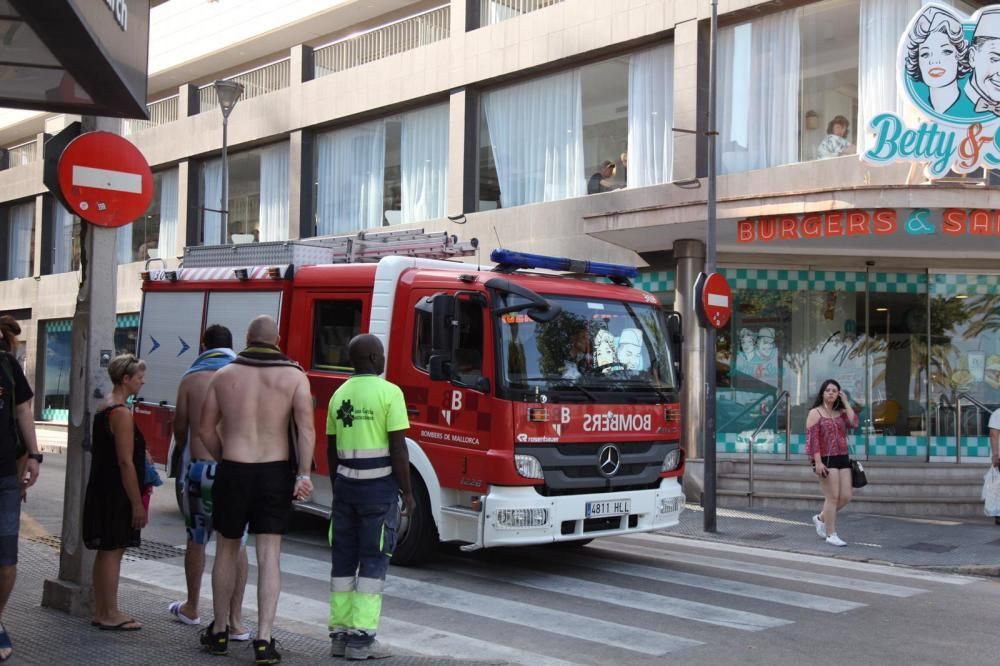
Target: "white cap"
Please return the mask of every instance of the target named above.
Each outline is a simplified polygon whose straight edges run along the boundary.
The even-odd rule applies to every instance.
[[[759,329],[757,333],[758,339],[763,338],[768,338],[773,341],[775,338],[775,333],[774,329],[769,327]]]
[[[641,346],[641,332],[635,328],[622,329],[618,344],[620,348],[623,345],[629,344],[637,346]]]
[[[973,38],[983,37],[994,38],[1000,38],[1000,9],[990,8],[982,12],[976,25]]]

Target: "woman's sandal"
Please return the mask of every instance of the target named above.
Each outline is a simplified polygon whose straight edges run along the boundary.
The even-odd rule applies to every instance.
[[[142,625],[136,626],[126,626],[131,624],[134,625],[138,624],[136,620],[131,618],[115,625],[108,625],[92,620],[91,625],[105,631],[118,631],[125,632],[138,631],[142,629]]]
[[[12,651],[4,657],[0,657],[0,662],[4,662],[13,657],[13,646],[9,635],[4,625],[0,624],[0,649],[9,649]]]

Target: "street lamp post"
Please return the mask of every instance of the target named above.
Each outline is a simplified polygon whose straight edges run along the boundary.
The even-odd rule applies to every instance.
[[[228,118],[244,91],[244,87],[241,83],[231,80],[215,80],[214,87],[223,119],[222,164],[222,185],[219,210],[221,217],[220,239],[225,243],[228,229],[228,203],[229,181],[228,156],[227,148],[228,140]]]
[[[703,529],[707,532],[716,532],[717,480],[716,469],[716,331],[712,326],[706,326],[704,378],[705,384],[704,416],[705,420],[703,458],[704,469],[703,504]],[[716,119],[717,77],[717,0],[711,2],[709,78],[707,132],[707,225],[706,254],[704,274],[710,275],[716,271],[716,141],[717,136]]]

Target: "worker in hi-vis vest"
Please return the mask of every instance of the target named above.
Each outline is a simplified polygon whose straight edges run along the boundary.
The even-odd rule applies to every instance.
[[[355,374],[336,391],[329,402],[327,422],[328,458],[334,497],[331,517],[332,577],[329,624],[332,655],[361,660],[389,656],[388,652],[374,640],[381,611],[383,587],[400,519],[399,495],[402,491],[404,513],[412,512],[414,505],[409,473],[409,462],[404,433],[409,425],[403,394],[399,387],[380,377],[385,365],[384,349],[380,340],[372,335],[362,333],[349,342],[348,353]]]

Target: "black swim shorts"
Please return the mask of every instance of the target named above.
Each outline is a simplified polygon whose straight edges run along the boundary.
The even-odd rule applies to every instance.
[[[218,464],[213,490],[213,525],[215,530],[224,537],[232,539],[241,539],[248,524],[250,534],[283,534],[287,531],[292,509],[294,475],[289,463],[285,461],[261,463],[242,463],[225,460]]]

